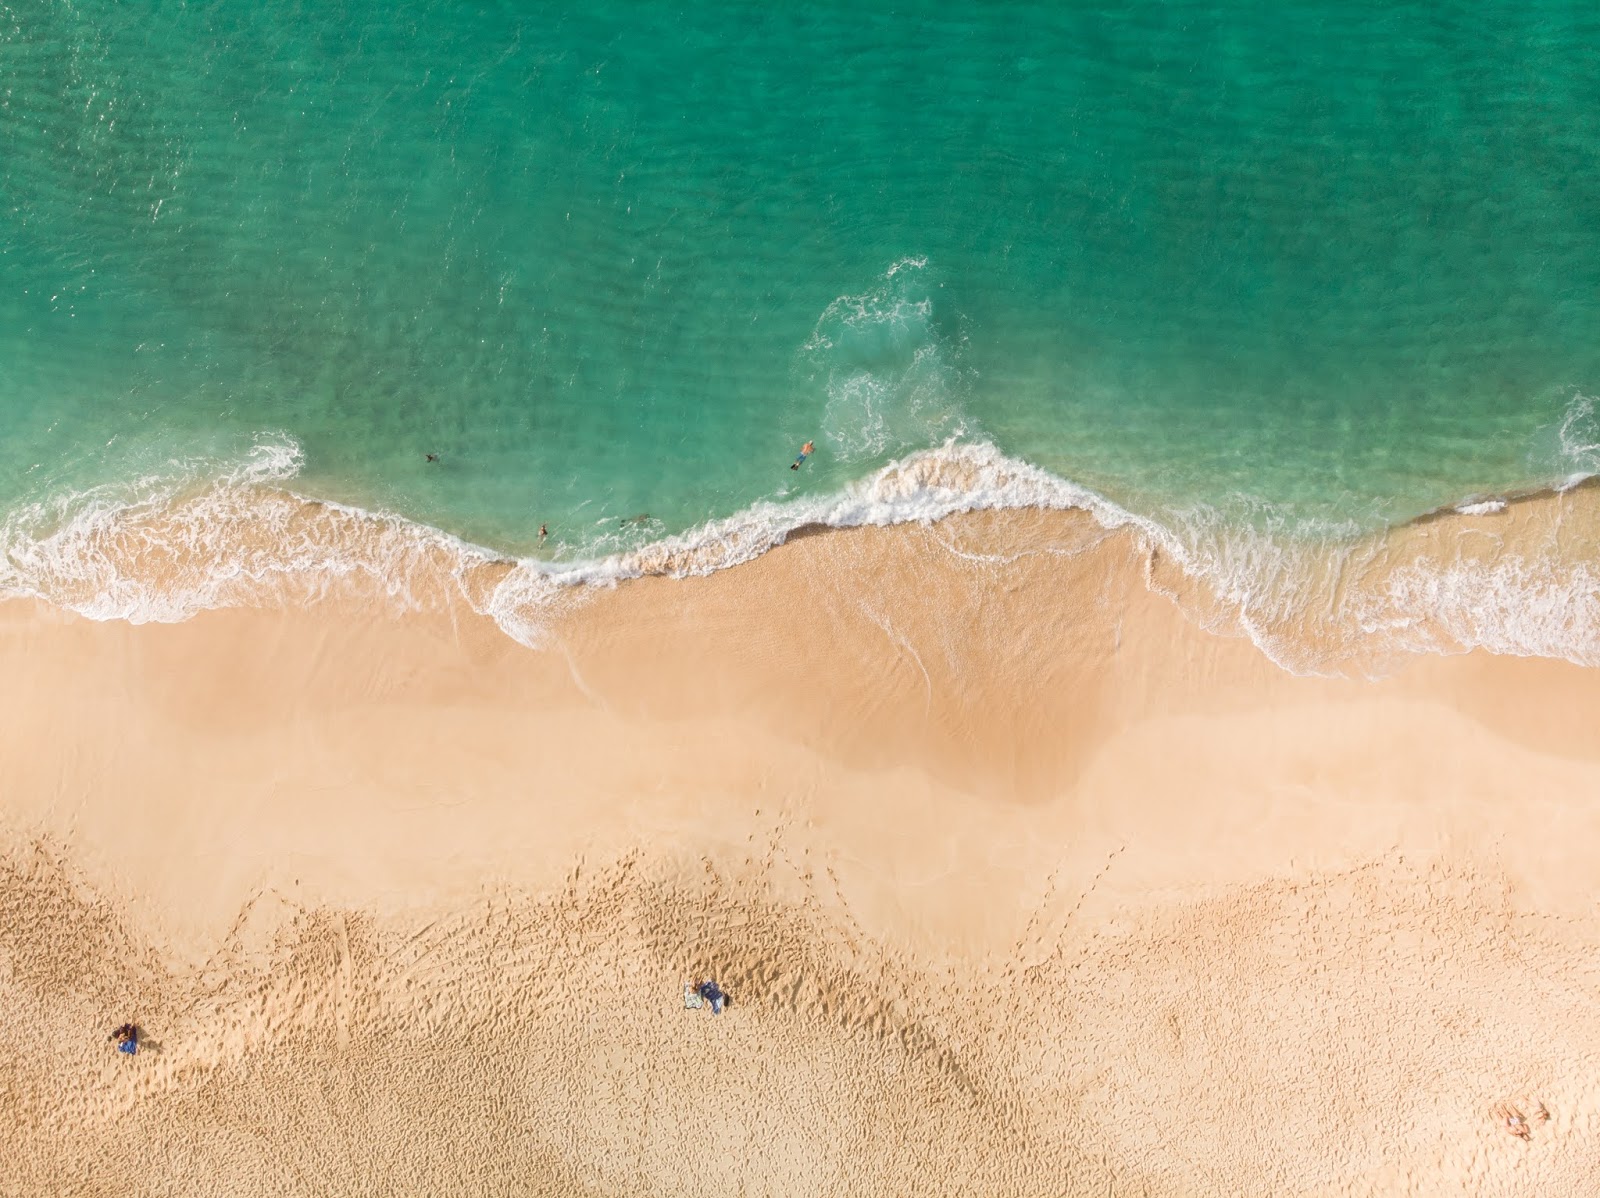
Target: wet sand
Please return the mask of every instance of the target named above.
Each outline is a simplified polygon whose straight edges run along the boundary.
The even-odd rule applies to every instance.
[[[1191,617],[1205,606],[1132,532],[1106,533],[1081,513],[1009,513],[800,537],[754,562],[704,578],[630,581],[558,616],[541,651],[524,649],[466,607],[397,617],[361,604],[211,612],[179,625],[96,624],[37,604],[0,605],[4,790],[0,828],[0,1108],[14,1128],[3,1194],[1416,1194],[1593,1194],[1600,1185],[1600,979],[1592,864],[1600,833],[1600,672],[1550,660],[1474,654],[1417,658],[1382,679],[1298,677]],[[712,975],[733,997],[723,1016],[683,1009],[682,984]],[[127,1018],[145,1029],[146,1051],[120,1057],[105,1036]],[[1496,1122],[1502,1103],[1533,1119],[1527,1143]]]

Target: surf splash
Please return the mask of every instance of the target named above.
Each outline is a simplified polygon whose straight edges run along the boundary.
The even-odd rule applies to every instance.
[[[315,601],[342,586],[359,585],[408,607],[422,603],[426,592],[414,589],[494,557],[449,535],[401,517],[312,500],[286,489],[304,464],[303,450],[291,437],[264,434],[236,461],[177,462],[125,484],[102,486],[20,506],[0,524],[0,596],[39,599],[96,620],[126,620],[133,623],[182,621],[205,609]]]
[[[1277,664],[1294,672],[1385,672],[1410,655],[1478,649],[1600,665],[1600,574],[1589,565],[1600,548],[1600,497],[1592,487],[1559,488],[1523,498],[1473,502],[1375,535],[1344,526],[1275,526],[1269,516],[1246,525],[1198,507],[1146,517],[982,442],[952,441],[899,459],[833,494],[756,503],[734,515],[624,549],[566,562],[508,556],[402,516],[319,500],[293,491],[304,453],[288,436],[262,435],[243,457],[205,477],[200,464],[17,509],[0,526],[0,596],[35,598],[97,620],[176,622],[212,608],[380,599],[392,611],[417,611],[462,601],[526,647],[543,647],[553,619],[598,588],[646,576],[689,578],[748,563],[807,527],[840,529],[936,521],[963,513],[1036,510],[1083,513],[1105,535],[1123,535],[1150,560],[1149,583],[1173,597],[1197,622],[1221,634],[1246,636]]]
[[[822,313],[797,358],[803,386],[825,396],[820,439],[834,457],[857,462],[940,442],[950,435],[971,432],[955,398],[964,386],[960,339],[938,306],[941,284],[925,256],[897,259],[866,291],[838,296]]]

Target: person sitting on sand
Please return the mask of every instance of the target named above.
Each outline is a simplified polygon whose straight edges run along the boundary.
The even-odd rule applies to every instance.
[[[714,1015],[720,1015],[726,1002],[726,995],[714,981],[707,980],[698,987],[698,994],[709,1004]]]
[[[137,1052],[138,1042],[138,1029],[134,1024],[126,1023],[118,1027],[109,1037],[116,1041],[117,1051],[132,1055]]]

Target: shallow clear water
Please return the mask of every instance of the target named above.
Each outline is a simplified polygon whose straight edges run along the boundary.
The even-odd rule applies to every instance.
[[[896,13],[876,4],[572,5],[257,1],[195,5],[8,0],[0,25],[0,507],[157,473],[203,474],[239,457],[257,433],[287,434],[305,448],[300,492],[394,510],[499,548],[528,549],[541,521],[565,555],[603,547],[620,518],[648,513],[647,534],[679,530],[787,492],[830,492],[898,455],[957,435],[996,446],[1148,513],[1208,504],[1233,519],[1378,525],[1466,496],[1548,481],[1595,464],[1563,448],[1559,427],[1575,396],[1600,390],[1600,24],[1592,5],[932,4]],[[806,438],[820,451],[801,473],[786,468]]]

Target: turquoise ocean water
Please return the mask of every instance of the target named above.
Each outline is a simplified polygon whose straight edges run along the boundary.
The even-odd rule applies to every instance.
[[[1313,532],[1374,528],[1473,497],[1550,484],[1600,465],[1587,400],[1600,382],[1600,10],[1583,3],[1293,4],[774,4],[238,2],[4,0],[0,7],[0,505],[12,584],[84,509],[197,485],[260,453],[293,453],[297,493],[400,515],[499,551],[577,560],[775,502],[833,494],[906,454],[947,444],[989,446],[1161,522],[1195,518]],[[802,472],[787,469],[805,439],[819,448]]]

